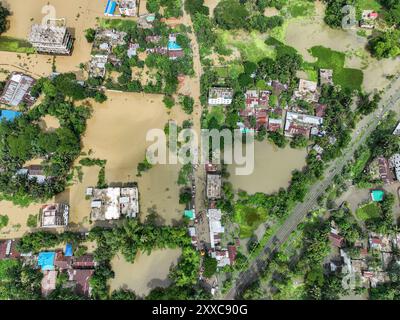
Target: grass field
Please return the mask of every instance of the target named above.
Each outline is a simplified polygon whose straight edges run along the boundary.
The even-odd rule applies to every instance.
[[[371,152],[369,148],[364,149],[362,152],[358,157],[356,162],[352,165],[351,169],[352,177],[355,177],[359,175],[364,169],[367,164],[369,159],[371,155]]]
[[[240,238],[247,238],[251,237],[253,233],[261,223],[266,221],[267,216],[267,212],[264,208],[260,208],[248,207],[241,204],[236,204],[235,207],[234,222],[238,223],[240,227]]]
[[[302,0],[297,0],[295,1],[291,1],[288,6],[288,10],[290,14],[293,18],[309,16],[313,14],[314,12],[315,7],[313,2],[310,2]]]
[[[259,32],[254,31],[249,34],[241,34],[237,37],[235,37],[228,31],[218,30],[218,36],[223,44],[227,47],[233,47],[238,49],[241,55],[242,59],[247,60],[254,62],[257,62],[266,57],[274,58],[275,52],[272,48],[265,43],[261,36]]]
[[[313,64],[315,68],[320,69],[320,68],[333,69],[333,81],[335,85],[340,85],[344,88],[348,88],[352,90],[360,90],[363,80],[363,71],[356,69],[346,68],[344,67],[345,61],[345,54],[341,52],[336,51],[320,46],[315,46],[310,49],[310,53],[318,60]]]
[[[229,77],[235,79],[244,71],[244,68],[240,61],[232,61],[234,62],[229,62],[226,66],[222,67],[222,66],[215,69],[219,77],[223,78],[227,78]]]
[[[35,49],[32,46],[28,41],[15,38],[7,37],[3,36],[1,37],[0,38],[0,51],[6,51],[20,53],[35,53]]]
[[[360,219],[364,221],[379,218],[381,215],[381,210],[378,204],[374,202],[372,202],[358,208],[356,211],[356,216]]]
[[[113,19],[100,19],[100,26],[101,28],[110,29],[114,29],[122,31],[128,31],[137,25],[135,21],[131,20]]]

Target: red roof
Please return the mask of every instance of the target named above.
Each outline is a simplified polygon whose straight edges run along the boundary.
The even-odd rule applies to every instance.
[[[71,267],[72,257],[65,257],[62,251],[57,251],[54,263],[55,267],[60,268],[58,269],[63,269],[65,270],[70,268]]]
[[[370,15],[370,18],[376,19],[378,17],[378,13],[377,12],[374,12],[370,13],[369,17]]]
[[[88,296],[90,287],[89,285],[89,281],[94,272],[94,270],[88,269],[74,269],[68,271],[70,277],[70,281],[72,281],[76,282],[76,289],[75,289],[78,294]]]
[[[323,104],[317,104],[316,109],[316,116],[319,117],[324,117],[327,107],[327,105]]]
[[[228,255],[232,266],[234,264],[236,257],[237,253],[236,246],[232,245],[228,245],[227,250],[228,248]]]
[[[342,236],[332,233],[329,234],[329,239],[333,245],[340,248],[343,244],[344,242],[344,238]]]
[[[76,258],[75,258],[72,264],[72,267],[75,268],[93,268],[96,266],[96,262],[94,260],[93,255],[87,254],[80,257]]]
[[[310,129],[307,127],[299,125],[292,123],[291,123],[288,129],[288,131],[291,135],[295,136],[296,135],[302,135],[306,137],[309,137],[310,133]]]
[[[168,52],[168,56],[171,57],[176,58],[185,56],[184,55],[184,51],[182,50],[169,50]]]
[[[377,238],[372,238],[371,240],[372,244],[382,244],[382,243],[381,239]]]
[[[12,258],[16,259],[17,258],[20,256],[20,253],[16,251],[16,246],[17,242],[14,240],[8,239],[10,240],[4,240],[0,241],[0,261],[1,259],[10,258],[8,259]],[[10,251],[8,252],[7,253],[7,248]]]

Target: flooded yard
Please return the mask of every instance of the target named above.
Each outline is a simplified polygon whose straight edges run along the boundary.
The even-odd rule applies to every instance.
[[[306,163],[305,159],[307,154],[305,149],[301,150],[293,149],[289,147],[282,149],[277,148],[270,143],[265,141],[263,142],[255,142],[255,161],[254,172],[250,175],[244,175],[240,176],[235,174],[235,165],[229,165],[228,170],[230,174],[229,180],[235,189],[244,190],[251,194],[256,192],[271,193],[278,191],[279,189],[288,187],[291,177],[292,171],[296,169],[302,169]]]
[[[364,73],[363,88],[367,91],[371,91],[375,89],[381,89],[390,82],[385,76],[392,75],[400,71],[400,59],[385,59],[378,61],[370,56],[365,47],[367,43],[367,39],[357,35],[357,29],[346,30],[342,29],[333,29],[327,26],[323,21],[324,13],[324,5],[320,2],[316,2],[316,15],[310,19],[302,20],[296,20],[289,23],[286,31],[285,42],[289,45],[295,48],[303,55],[304,59],[310,62],[314,62],[315,58],[307,51],[314,46],[323,46],[338,51],[346,53],[347,55],[345,67],[361,69]]]
[[[157,287],[167,287],[171,283],[168,277],[171,266],[176,265],[181,253],[181,249],[164,249],[162,250],[155,250],[149,255],[138,252],[134,264],[127,262],[121,255],[116,255],[111,262],[112,269],[115,273],[115,278],[110,281],[110,287],[111,291],[126,288],[135,291],[137,295],[143,296],[148,294],[153,289]]]
[[[104,9],[108,0],[100,0],[96,1],[86,0],[71,0],[67,1],[59,0],[34,0],[35,5],[27,5],[27,2],[23,0],[1,1],[9,8],[12,13],[10,19],[10,29],[3,36],[13,37],[27,40],[32,24],[41,23],[43,18],[53,13],[45,9],[41,10],[47,5],[53,6],[56,19],[65,19],[66,25],[72,33],[75,39],[73,52],[71,56],[58,56],[55,60],[55,65],[58,72],[63,72],[80,71],[79,64],[87,62],[90,58],[91,44],[88,43],[84,35],[86,29],[95,27],[96,23],[96,17],[102,17],[104,14]],[[17,54],[9,52],[0,52],[1,67],[5,68],[18,69],[28,72],[35,76],[41,76],[48,75],[52,70],[53,59],[50,55],[24,54]]]

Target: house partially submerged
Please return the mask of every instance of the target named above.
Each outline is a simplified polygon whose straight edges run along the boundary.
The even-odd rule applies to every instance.
[[[30,34],[28,38],[29,41],[38,53],[43,53],[57,55],[67,55],[71,54],[74,41],[72,35],[68,29],[64,26],[56,26],[48,24],[34,24],[31,29]]]
[[[100,189],[91,189],[92,193],[91,195],[92,199],[91,204],[91,218],[93,221],[100,220],[112,220],[119,219],[121,215],[131,218],[135,218],[139,212],[138,190],[137,187],[128,187],[122,188],[118,187],[110,188]]]
[[[8,79],[5,86],[2,94],[0,97],[0,103],[15,107],[23,103],[30,106],[35,102],[35,97],[31,96],[30,91],[35,82],[35,79],[29,76],[22,73],[17,72],[13,72]]]
[[[217,173],[215,174],[208,173],[207,176],[207,184],[206,188],[207,192],[207,198],[210,199],[219,199],[221,196],[222,182],[221,175]]]
[[[216,87],[212,87],[209,91],[208,102],[209,105],[229,105],[232,103],[233,95],[233,89],[229,88]]]
[[[106,65],[108,61],[114,65],[118,65],[121,61],[114,55],[112,53],[113,48],[119,45],[124,45],[125,43],[124,39],[127,34],[126,32],[114,30],[115,29],[104,29],[98,28],[96,32],[92,47],[91,55],[91,59],[89,63],[89,73],[90,77],[99,77],[104,78],[106,71]]]
[[[68,225],[69,219],[69,206],[66,204],[60,203],[62,204],[49,204],[42,207],[41,212],[41,219],[40,224],[42,228],[49,228],[64,227]]]

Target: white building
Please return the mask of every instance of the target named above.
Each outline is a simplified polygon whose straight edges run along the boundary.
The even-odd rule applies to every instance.
[[[95,221],[98,220],[112,220],[119,219],[121,215],[125,215],[127,217],[132,218],[136,217],[139,212],[138,190],[137,187],[121,188],[117,187],[113,188],[98,189],[94,188],[92,191],[91,212],[91,219]]]
[[[224,88],[214,87],[209,89],[208,105],[229,105],[232,103],[233,95],[233,89],[229,88]]]
[[[68,225],[69,217],[69,206],[66,204],[49,204],[42,207],[41,214],[41,228],[47,228],[64,227]]]
[[[317,82],[300,79],[299,84],[298,90],[294,92],[294,95],[295,99],[301,99],[310,102],[318,102],[319,96],[319,94],[317,88]]]
[[[207,216],[209,220],[210,240],[211,248],[214,249],[220,244],[221,236],[224,232],[225,231],[223,226],[221,225],[221,221],[222,213],[220,209],[208,209],[207,214]]]
[[[391,167],[393,167],[395,171],[396,178],[399,182],[400,180],[400,154],[394,154],[389,160]]]
[[[56,26],[48,25],[36,24],[32,26],[30,34],[28,38],[29,41],[38,53],[44,53],[64,55],[68,55],[71,53],[73,44],[73,39],[72,35],[65,26]]]
[[[307,135],[305,134],[314,128],[313,134],[318,133],[318,129],[323,123],[323,118],[315,116],[291,112],[287,112],[286,116],[285,129],[285,135],[291,137],[292,137],[298,134]]]
[[[27,75],[17,72],[13,72],[7,82],[3,91],[3,93],[0,99],[0,103],[16,107],[23,102],[28,105],[32,105],[36,99],[30,95],[30,88],[35,84],[35,79]]]

